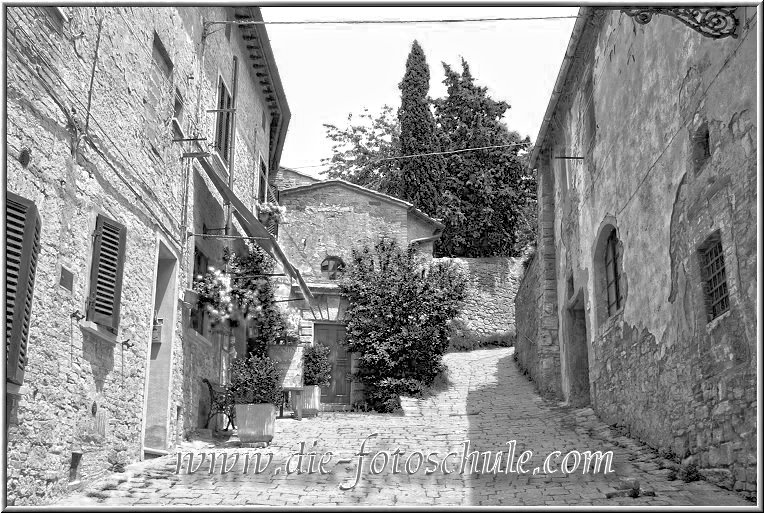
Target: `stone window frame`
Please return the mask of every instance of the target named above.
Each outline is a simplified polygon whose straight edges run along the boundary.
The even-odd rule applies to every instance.
[[[724,255],[724,248],[722,243],[720,229],[712,233],[698,246],[697,251],[698,262],[701,274],[704,301],[706,308],[707,323],[710,323],[730,310],[730,292],[727,277],[727,272]]]
[[[322,276],[327,279],[332,281],[337,280],[347,267],[341,257],[334,255],[328,255],[321,263],[320,268]]]

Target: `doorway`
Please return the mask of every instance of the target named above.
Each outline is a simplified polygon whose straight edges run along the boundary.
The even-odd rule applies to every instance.
[[[350,354],[344,345],[346,333],[344,324],[336,323],[314,323],[314,341],[330,348],[329,358],[332,366],[331,381],[329,386],[321,388],[321,403],[328,404],[349,405],[351,397],[350,377],[351,365]]]
[[[590,394],[588,348],[585,312],[582,290],[578,294],[567,311],[568,340],[568,368],[570,387],[569,404],[575,407],[582,407],[590,404]]]
[[[170,409],[169,401],[170,397],[172,346],[175,316],[176,272],[177,259],[169,249],[160,240],[156,273],[155,296],[152,332],[150,344],[146,412],[146,425],[144,437],[144,452],[163,451],[168,447],[168,436]]]

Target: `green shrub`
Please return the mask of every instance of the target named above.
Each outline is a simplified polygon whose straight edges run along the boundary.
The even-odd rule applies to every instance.
[[[349,351],[359,353],[358,369],[353,378],[363,383],[366,400],[371,408],[379,412],[392,412],[400,408],[399,395],[420,396],[442,369],[441,360],[448,347],[449,321],[455,317],[466,294],[466,281],[458,268],[449,262],[428,261],[416,254],[413,248],[403,249],[392,239],[382,239],[373,248],[365,247],[352,250],[352,260],[340,285],[340,290],[349,300],[346,344]]]
[[[274,362],[266,356],[260,356],[253,354],[246,358],[236,358],[231,365],[231,381],[230,388],[235,404],[257,404],[264,403],[281,404],[283,393],[280,374]]]
[[[323,345],[317,343],[306,348],[303,357],[304,384],[307,386],[329,386],[331,378],[331,363],[329,360],[329,355],[330,349]]]
[[[510,347],[514,346],[515,337],[512,334],[506,333],[498,333],[491,335],[467,335],[460,333],[453,333],[449,338],[449,351],[454,352],[469,351],[481,348],[500,347]]]

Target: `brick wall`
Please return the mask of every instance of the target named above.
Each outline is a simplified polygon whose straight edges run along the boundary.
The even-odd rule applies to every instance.
[[[282,166],[273,180],[274,183],[279,190],[282,190],[303,185],[307,185],[319,181],[319,179],[311,177]]]

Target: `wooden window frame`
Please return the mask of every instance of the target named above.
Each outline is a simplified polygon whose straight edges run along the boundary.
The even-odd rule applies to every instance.
[[[227,165],[230,160],[230,146],[232,131],[232,111],[223,112],[219,110],[216,112],[215,131],[215,150],[223,163]],[[219,75],[216,105],[215,109],[232,109],[233,103],[232,95],[222,76]]]
[[[91,262],[90,284],[88,296],[86,303],[86,320],[103,327],[116,334],[119,326],[126,243],[126,227],[119,223],[99,213],[96,222],[96,226],[93,235],[93,252]]]
[[[604,260],[605,272],[605,295],[607,306],[608,317],[613,315],[622,307],[622,300],[620,292],[620,277],[618,255],[617,245],[618,241],[616,230],[614,228],[609,235],[605,247],[605,256]]]
[[[18,385],[22,385],[27,362],[29,330],[32,312],[34,285],[37,263],[39,259],[41,228],[41,220],[37,207],[32,201],[7,191],[6,206],[6,381]],[[13,274],[15,270],[15,284]]]
[[[266,203],[268,200],[268,169],[266,164],[261,154],[259,158],[258,181],[258,191],[257,198],[260,203]]]

